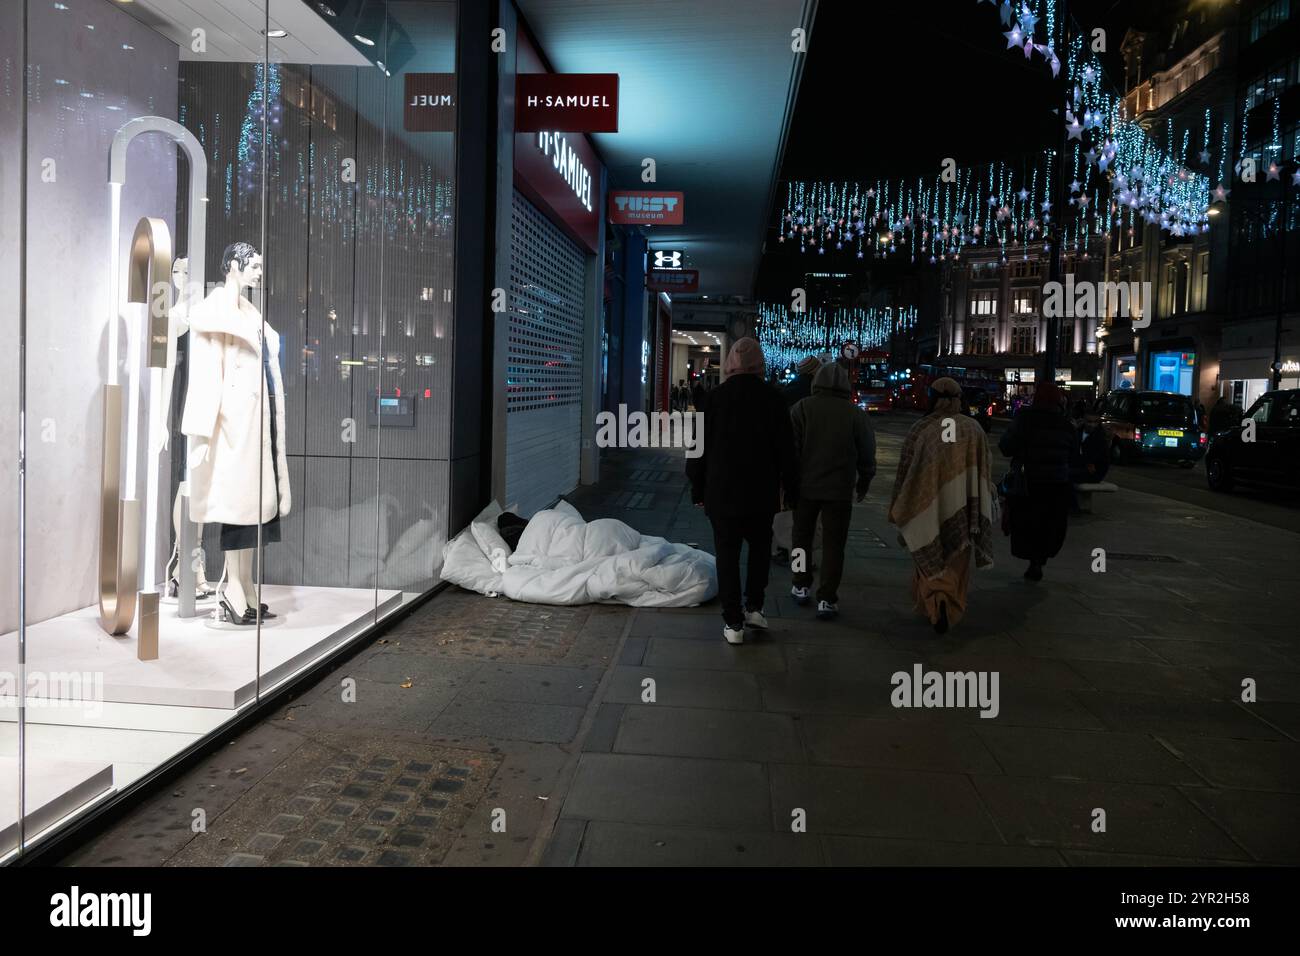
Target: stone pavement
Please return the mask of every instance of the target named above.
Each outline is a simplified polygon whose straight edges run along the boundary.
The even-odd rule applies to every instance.
[[[912,419],[877,417],[881,469],[868,501],[855,508],[840,620],[826,624],[788,600],[789,572],[775,567],[766,609],[772,629],[739,648],[723,643],[717,606],[666,610],[534,607],[448,591],[68,860],[79,864],[560,865],[1097,865],[1300,863],[1300,644],[1291,611],[1300,573],[1295,533],[1129,488],[1098,500],[1095,515],[1073,520],[1066,548],[1039,584],[1026,583],[1001,538],[996,568],[976,574],[968,616],[941,638],[909,606],[910,561],[884,517],[901,437]],[[606,455],[600,484],[571,496],[584,515],[620,517],[643,531],[712,548],[707,519],[689,503],[677,456],[647,450]],[[986,720],[974,709],[901,709],[891,706],[892,673],[925,670],[998,672],[1000,713]],[[190,833],[190,810],[200,802],[209,814],[207,834]],[[340,680],[357,679],[357,703],[341,703]],[[1242,702],[1242,681],[1257,686],[1256,702]],[[1098,547],[1106,553],[1105,573],[1091,571]]]

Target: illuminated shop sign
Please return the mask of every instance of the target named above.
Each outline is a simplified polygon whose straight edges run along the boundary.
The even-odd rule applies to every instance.
[[[569,132],[618,132],[618,74],[563,74],[522,72],[516,76],[515,132],[540,132],[546,130]]]
[[[536,138],[536,146],[550,161],[553,168],[564,180],[587,212],[593,211],[592,198],[592,176],[575,149],[570,144],[569,137],[553,132],[538,132]]]
[[[610,192],[609,210],[611,223],[629,225],[657,224],[662,225],[682,225],[684,221],[684,194],[679,192],[617,190]]]

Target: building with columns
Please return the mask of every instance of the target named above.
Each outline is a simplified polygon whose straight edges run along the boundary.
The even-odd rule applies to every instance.
[[[975,247],[944,263],[940,275],[938,354],[933,358],[936,365],[964,369],[967,380],[1000,383],[1005,398],[1032,392],[1048,342],[1048,318],[1044,306],[1049,264],[1046,253],[1022,248],[1004,256],[1000,250]],[[1056,379],[1061,382],[1077,382],[1070,390],[1084,397],[1100,390],[1099,317],[1061,315]],[[1077,282],[1102,280],[1101,261],[1093,252],[1067,258],[1066,269]]]

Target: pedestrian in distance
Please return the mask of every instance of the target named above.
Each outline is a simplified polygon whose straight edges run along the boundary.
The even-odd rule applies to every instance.
[[[784,387],[784,394],[788,405],[792,407],[798,402],[812,394],[812,389],[815,377],[822,365],[819,359],[814,355],[809,355],[799,362],[796,368],[797,376]]]
[[[1041,580],[1046,562],[1058,554],[1065,540],[1073,491],[1070,479],[1070,464],[1075,432],[1066,413],[1064,393],[1054,382],[1042,382],[1036,385],[1033,404],[1019,411],[999,442],[1000,451],[1012,460],[1007,499],[1012,554],[1030,563],[1023,577],[1031,581]]]
[[[914,564],[912,590],[915,606],[941,634],[956,624],[966,612],[972,562],[978,570],[993,566],[993,494],[988,443],[982,428],[964,413],[961,387],[949,376],[936,380],[928,390],[929,412],[910,429],[903,443],[888,516],[898,530],[900,542],[910,551]]]
[[[704,410],[705,398],[706,393],[702,377],[697,379],[692,389],[692,403],[695,411],[699,412]]]
[[[1075,439],[1071,447],[1070,468],[1070,477],[1072,485],[1071,514],[1080,514],[1077,490],[1078,484],[1093,484],[1104,480],[1110,465],[1109,441],[1101,421],[1100,413],[1094,408],[1088,408],[1083,413],[1082,420],[1076,430]]]
[[[795,449],[799,459],[799,498],[794,510],[792,566],[799,568],[793,574],[792,597],[802,607],[809,603],[813,574],[810,562],[817,521],[821,518],[823,535],[816,616],[826,621],[838,616],[838,588],[843,572],[845,550],[854,500],[863,501],[876,471],[875,440],[866,412],[852,404],[849,374],[843,366],[833,363],[820,367],[813,382],[811,396],[801,400],[790,409]]]
[[[704,508],[713,528],[724,639],[731,645],[743,644],[746,628],[766,629],[767,622],[762,612],[769,575],[773,520],[784,496],[787,507],[793,507],[798,501],[798,472],[789,410],[780,391],[764,380],[764,357],[758,341],[746,336],[733,343],[724,363],[725,380],[709,393],[703,413],[703,454],[686,462],[693,503]],[[741,545],[749,546],[743,594],[740,573]]]
[[[1229,430],[1240,424],[1243,416],[1242,410],[1226,395],[1221,395],[1208,414],[1208,426],[1207,431],[1212,435]]]

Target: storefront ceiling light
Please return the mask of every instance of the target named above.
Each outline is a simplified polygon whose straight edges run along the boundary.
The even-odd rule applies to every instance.
[[[328,5],[324,3],[317,3],[316,5],[318,10],[324,15],[330,17],[337,17],[336,11]]]
[[[354,34],[354,39],[363,44],[369,46],[374,46],[375,42],[374,40],[359,34]]]
[[[288,32],[283,29],[272,29],[268,31],[263,31],[268,38],[277,39],[283,38],[288,36]]]

